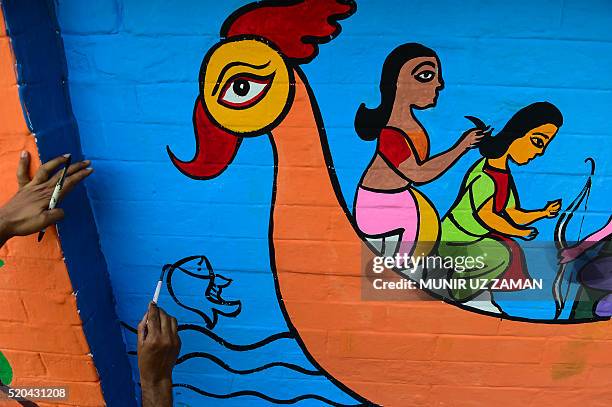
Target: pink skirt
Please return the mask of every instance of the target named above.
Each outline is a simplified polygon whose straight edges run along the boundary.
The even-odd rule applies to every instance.
[[[356,221],[360,231],[368,237],[381,237],[386,235],[401,234],[400,241],[400,253],[410,253],[414,246],[418,230],[419,219],[417,203],[409,187],[403,190],[390,192],[369,190],[360,186],[357,191],[355,210]]]

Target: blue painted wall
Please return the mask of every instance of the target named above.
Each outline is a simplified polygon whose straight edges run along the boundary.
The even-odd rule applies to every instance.
[[[1,4],[15,58],[20,97],[29,130],[35,135],[41,161],[45,162],[62,154],[71,153],[74,163],[83,159],[77,124],[71,108],[70,94],[67,82],[67,71],[66,60],[53,2],[48,0],[4,0]],[[134,388],[126,355],[125,346],[116,311],[105,260],[98,243],[98,235],[86,189],[79,184],[61,204],[68,216],[58,224],[58,231],[62,238],[62,248],[70,277],[85,335],[95,362],[105,399],[109,405],[134,405]]]
[[[248,344],[286,330],[274,291],[267,246],[268,220],[272,178],[272,153],[267,138],[245,139],[233,165],[220,177],[209,182],[194,181],[180,174],[169,161],[164,148],[168,144],[179,157],[193,156],[192,106],[198,92],[197,76],[204,53],[217,42],[220,25],[231,12],[246,2],[110,0],[94,2],[58,0],[57,13],[66,50],[70,90],[84,155],[93,161],[96,171],[87,184],[121,320],[134,326],[150,300],[161,265],[195,254],[207,254],[216,272],[234,280],[225,296],[241,300],[244,308],[238,317],[221,319],[214,331],[232,343]],[[605,0],[532,0],[483,2],[442,0],[435,2],[359,0],[357,14],[342,22],[343,32],[337,39],[321,47],[320,55],[304,69],[314,89],[325,122],[336,167],[346,199],[352,203],[355,186],[376,145],[358,139],[352,126],[356,109],[362,101],[371,106],[378,105],[378,82],[384,57],[397,45],[407,42],[422,42],[438,51],[446,84],[436,108],[418,115],[429,132],[434,153],[449,147],[470,124],[462,116],[475,114],[499,129],[516,110],[534,101],[548,100],[560,107],[566,122],[545,156],[524,167],[513,169],[524,207],[541,207],[549,200],[562,198],[567,205],[583,186],[588,172],[582,160],[589,155],[597,161],[597,172],[582,235],[599,227],[610,217],[609,184],[612,173],[609,116],[612,103],[612,30],[612,2]],[[231,374],[208,360],[178,365],[175,376],[177,382],[197,383],[206,392],[221,394],[252,389],[282,400],[313,392],[340,403],[352,401],[322,377],[304,375],[277,368],[249,375]],[[249,368],[280,360],[309,367],[295,341],[280,340],[255,352],[239,353],[226,349],[204,336],[183,337],[183,351],[206,351],[223,358],[232,367]],[[474,151],[440,179],[423,189],[443,214],[455,197],[465,171],[478,157]],[[178,308],[165,293],[159,303],[184,323],[203,323],[196,315]],[[186,405],[200,405],[212,401],[189,390],[177,389],[177,401]],[[247,396],[214,401],[214,405],[269,404],[258,398]],[[540,240],[551,241],[555,220],[539,222]],[[550,270],[531,270],[534,277],[553,279]],[[129,349],[135,349],[135,335],[125,331]],[[527,316],[550,317],[550,307]],[[198,288],[193,287],[182,294],[194,298]],[[308,399],[302,405],[320,405]],[[570,230],[568,236],[577,236],[578,230]]]

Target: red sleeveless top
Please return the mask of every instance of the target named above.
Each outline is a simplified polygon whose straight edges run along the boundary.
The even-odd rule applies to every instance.
[[[414,139],[410,137],[402,131],[393,127],[386,127],[381,130],[378,141],[378,151],[385,160],[396,168],[413,154],[413,149],[415,149],[419,159],[423,160],[427,157],[428,151],[428,141],[425,133]]]
[[[483,171],[493,179],[495,187],[494,202],[493,208],[495,213],[499,214],[504,211],[510,195],[511,179],[510,172],[494,168],[485,164]]]

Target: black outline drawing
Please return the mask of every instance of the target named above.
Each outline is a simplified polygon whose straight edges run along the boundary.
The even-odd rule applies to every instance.
[[[180,388],[186,388],[207,397],[221,399],[225,399],[243,396],[252,396],[257,397],[275,404],[294,404],[300,401],[310,399],[314,399],[335,407],[354,407],[367,405],[371,405],[370,403],[366,404],[365,403],[359,404],[344,404],[335,402],[324,397],[313,394],[308,394],[302,395],[289,399],[283,399],[273,398],[257,391],[246,390],[233,392],[228,394],[217,394],[204,391],[195,386],[187,384],[178,383],[173,385],[173,387]]]
[[[206,336],[226,349],[238,352],[246,352],[256,350],[279,340],[287,339],[295,341],[295,336],[290,332],[279,332],[254,343],[246,344],[235,344],[226,340],[212,331],[218,321],[218,316],[235,317],[241,312],[241,302],[237,300],[226,301],[221,297],[222,289],[228,286],[232,280],[215,273],[211,264],[207,257],[202,255],[194,255],[182,259],[172,264],[163,265],[162,274],[166,275],[165,282],[170,295],[177,305],[198,315],[204,319],[205,327],[194,324],[180,324],[177,332],[194,331]],[[228,313],[212,307],[213,316],[211,318],[198,309],[187,306],[178,299],[172,285],[172,277],[177,270],[193,278],[209,281],[204,296],[211,304],[236,307],[234,311]],[[234,368],[220,358],[210,353],[196,351],[181,355],[177,360],[176,366],[193,359],[205,359],[212,362],[229,373],[240,375],[247,375],[265,371],[272,368],[284,368],[308,376],[324,376],[323,372],[315,366],[314,370],[295,364],[281,361],[271,362],[253,368],[243,369]],[[208,392],[194,385],[182,383],[175,383],[172,387],[181,388],[186,388],[202,395],[213,398],[222,399],[244,396],[254,396],[278,404],[292,404],[302,400],[313,399],[321,401],[334,406],[354,406],[354,404],[341,404],[315,394],[303,394],[291,399],[278,399],[254,390],[243,390],[227,394],[219,394]],[[138,334],[137,329],[124,322],[120,322],[122,326],[131,333]],[[188,270],[185,266],[195,261],[196,272]],[[137,356],[137,351],[128,351],[128,355]],[[206,270],[202,275],[198,272]],[[221,285],[216,282],[222,280]]]
[[[584,212],[588,211],[588,204],[590,193],[592,186],[592,178],[595,174],[596,166],[595,162],[592,157],[587,157],[584,162],[590,164],[590,173],[582,189],[570,204],[560,215],[555,227],[554,234],[554,240],[559,253],[568,247],[568,243],[566,239],[566,234],[567,228],[575,213],[584,201]],[[553,282],[552,291],[556,306],[555,319],[559,318],[564,308],[571,286],[571,278],[568,282],[565,293],[561,292],[567,266],[568,263],[560,263],[557,273]],[[580,241],[581,234],[585,216],[583,212],[578,233],[577,241]]]
[[[284,119],[292,104],[294,95],[288,98],[284,109],[277,119],[264,128],[247,134],[239,134],[233,133],[240,141],[242,137],[261,135],[267,134],[272,147],[274,164],[274,171],[268,233],[270,265],[274,278],[276,295],[279,300],[279,306],[289,329],[288,336],[296,340],[309,362],[323,373],[325,377],[350,396],[364,405],[374,405],[338,380],[325,370],[314,358],[310,353],[291,320],[284,304],[280,289],[275,261],[275,250],[273,237],[274,223],[274,214],[276,198],[276,188],[278,177],[278,151],[271,131]],[[309,82],[299,64],[308,62],[314,58],[319,49],[315,46],[315,52],[310,57],[302,59],[284,58],[290,74],[293,70],[303,83],[309,98],[319,136],[320,145],[327,169],[330,182],[340,207],[349,221],[355,233],[361,236],[344,197],[337,177],[324,126],[321,112]],[[243,35],[226,39],[226,35],[234,20],[247,11],[267,5],[293,5],[301,1],[291,1],[279,2],[263,1],[256,3],[252,3],[237,10],[228,17],[221,28],[221,40],[207,52],[200,69],[200,82],[202,81],[208,60],[214,51],[222,44],[232,41],[239,41],[248,39],[261,41],[278,51],[275,45],[263,38],[253,35]],[[433,298],[467,311],[495,318],[502,318],[514,321],[533,323],[554,324],[574,324],[599,321],[540,319],[527,318],[496,313],[469,307],[433,292],[427,292]],[[302,41],[315,44],[321,44],[329,41],[340,33],[341,28],[337,21],[346,18],[356,11],[356,6],[353,1],[341,2],[352,6],[351,11],[342,15],[331,16],[327,20],[336,25],[336,31],[328,37],[322,38],[303,37]],[[373,253],[377,249],[369,242],[363,242]],[[269,400],[276,402],[293,403],[299,400]],[[188,177],[195,179],[203,179],[185,173],[179,168],[182,173]],[[216,397],[211,394],[202,392],[205,396]],[[183,325],[182,329],[195,329]],[[168,147],[170,158],[174,156]],[[231,395],[215,395],[223,398]],[[212,117],[211,122],[218,124]],[[199,148],[196,144],[196,153]],[[193,387],[194,392],[199,390]],[[399,274],[399,270],[393,270]],[[188,387],[181,384],[180,387]]]
[[[222,291],[231,284],[232,280],[214,272],[211,264],[207,257],[202,255],[197,255],[184,258],[172,264],[167,264],[162,268],[166,275],[166,283],[168,291],[173,300],[181,307],[197,314],[203,318],[208,329],[214,329],[218,321],[218,316],[221,315],[225,317],[235,317],[241,312],[242,306],[240,300],[226,300],[222,298]],[[194,278],[202,280],[208,280],[208,284],[205,291],[204,296],[210,303],[222,307],[236,308],[232,311],[224,311],[213,306],[211,309],[212,316],[210,317],[200,310],[196,308],[190,307],[184,304],[177,298],[172,285],[172,277],[176,269]],[[204,274],[198,274],[188,270],[184,265],[195,260],[200,260],[196,263],[198,272],[204,269],[206,270]]]

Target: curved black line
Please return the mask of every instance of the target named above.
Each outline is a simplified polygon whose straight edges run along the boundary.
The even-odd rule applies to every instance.
[[[120,321],[120,325],[127,330],[135,334],[139,334],[138,333],[137,329],[133,327],[122,321]]]
[[[166,271],[166,285],[169,294],[176,304],[183,308],[195,313],[203,319],[208,329],[213,329],[216,325],[218,321],[218,315],[229,317],[235,317],[241,312],[242,306],[241,301],[237,300],[221,300],[219,294],[215,297],[212,293],[212,288],[215,284],[215,278],[223,278],[228,282],[224,285],[218,287],[222,288],[228,285],[232,280],[216,274],[214,272],[211,264],[207,257],[203,255],[196,255],[187,257],[171,265],[163,266]],[[204,312],[199,309],[189,306],[180,301],[174,291],[172,284],[172,276],[177,269],[189,276],[202,280],[208,280],[208,284],[205,291],[205,298],[209,300],[212,304],[222,306],[235,306],[236,310],[229,312],[223,311],[211,306],[211,311],[212,317],[210,317]],[[205,263],[207,275],[195,274],[182,266],[194,260],[200,260],[196,265],[200,266]]]
[[[193,324],[178,324],[178,331],[196,331],[205,335],[219,344],[231,350],[238,351],[247,351],[254,350],[281,339],[296,339],[291,332],[282,332],[274,334],[257,342],[245,345],[235,344],[227,341],[206,328]],[[133,333],[137,334],[137,330],[126,323],[122,321],[121,324],[124,328]]]
[[[180,324],[178,327],[178,331],[187,331],[191,330],[196,331],[205,335],[212,339],[219,344],[231,350],[238,351],[247,351],[254,350],[281,339],[295,339],[295,336],[290,332],[283,332],[274,334],[255,343],[244,345],[235,344],[227,341],[205,328],[194,324]]]
[[[248,369],[239,369],[233,368],[219,358],[211,354],[203,352],[192,352],[179,357],[176,362],[176,366],[193,358],[204,358],[210,360],[229,372],[237,374],[246,375],[269,369],[275,367],[283,367],[307,375],[316,376],[320,376],[324,375],[320,371],[307,369],[298,365],[284,362],[274,362],[268,363],[256,368]]]
[[[184,258],[172,264],[168,264],[163,267],[167,270],[170,269],[174,270],[178,268],[179,269],[186,274],[195,278],[205,280],[214,278],[215,275],[212,270],[213,270],[212,265],[206,256],[202,255],[192,255]],[[205,263],[207,275],[202,275],[194,273],[183,267],[183,265],[197,259],[199,259],[198,267]]]
[[[175,366],[195,358],[201,358],[208,359],[227,371],[236,374],[246,375],[266,370],[275,367],[282,367],[299,372],[305,375],[316,376],[321,376],[324,374],[317,370],[310,370],[295,364],[283,362],[271,362],[255,368],[249,369],[239,369],[233,368],[221,359],[211,354],[203,352],[190,352],[178,358],[175,364]],[[137,356],[137,351],[128,351],[127,354],[131,356]]]
[[[215,96],[217,92],[220,85],[220,82],[227,70],[234,66],[244,66],[256,69],[263,69],[270,65],[271,61],[269,61],[266,63],[259,65],[250,64],[242,61],[234,61],[224,66],[224,67],[219,74],[217,78],[217,81],[212,91],[212,96]],[[225,81],[226,83],[230,81]]]
[[[584,161],[585,163],[589,163],[591,166],[590,170],[590,174],[592,177],[595,173],[596,169],[596,165],[595,160],[591,157],[587,157]]]
[[[575,213],[585,200],[585,213],[588,209],[588,204],[592,183],[592,178],[595,173],[596,164],[592,157],[588,157],[583,161],[590,165],[590,174],[582,189],[566,209],[561,214],[555,226],[554,233],[554,239],[556,247],[559,251],[568,247],[566,236],[567,228]],[[571,288],[571,277],[568,283],[564,296],[561,291],[563,282],[564,281],[567,267],[567,262],[559,265],[557,272],[552,284],[552,293],[555,304],[555,314],[554,319],[556,320],[561,316]],[[578,240],[580,240],[584,219],[584,214],[581,220],[578,236]]]
[[[203,319],[208,329],[212,329],[216,325],[217,317],[213,308],[212,313],[212,319],[202,311],[196,308],[188,306],[182,303],[177,297],[174,292],[172,285],[172,276],[177,267],[182,271],[187,271],[178,266],[180,265],[174,265],[170,267],[166,274],[166,284],[168,292],[171,297],[177,305],[183,308],[195,313]],[[180,263],[181,265],[188,261],[194,260],[200,256],[192,256],[188,258],[181,260]],[[205,278],[194,273],[188,272],[187,274],[196,278],[203,279]],[[211,280],[209,282],[209,286],[210,284]]]
[[[339,21],[346,19],[352,15],[357,11],[357,5],[354,0],[335,0],[339,4],[343,4],[349,6],[349,10],[343,13],[331,14],[326,18],[326,22],[334,29],[332,33],[326,36],[304,35],[301,39],[301,43],[314,46],[312,54],[302,58],[294,58],[284,57],[284,59],[292,62],[296,65],[309,63],[317,57],[319,53],[319,45],[325,44],[331,41],[341,33],[342,27]],[[229,30],[234,22],[240,17],[247,13],[256,9],[267,7],[284,7],[297,5],[304,2],[304,0],[287,0],[283,1],[271,0],[264,0],[247,4],[237,9],[229,15],[223,23],[220,30],[220,35],[221,39],[227,39]]]
[[[252,396],[257,397],[275,404],[294,404],[302,400],[313,399],[323,402],[335,407],[353,407],[366,405],[368,404],[346,404],[338,403],[321,396],[313,394],[308,394],[302,395],[289,399],[277,399],[254,390],[245,390],[224,394],[209,393],[195,386],[181,383],[175,383],[172,387],[186,388],[207,397],[222,399],[226,399],[243,396]]]
[[[274,280],[275,291],[280,309],[291,333],[310,363],[324,374],[327,379],[347,394],[364,405],[375,405],[326,371],[311,354],[292,321],[286,308],[278,279],[278,272],[275,261],[274,232],[274,214],[276,198],[278,175],[278,150],[273,135],[269,132],[269,138],[273,154],[274,165],[273,170],[273,178],[268,233],[268,242],[270,265]],[[293,67],[297,75],[303,83],[312,106],[312,111],[319,134],[322,152],[327,165],[328,175],[339,205],[344,213],[357,236],[361,235],[342,192],[335,170],[321,112],[319,108],[313,91],[306,76],[299,66]],[[365,244],[374,252],[375,248],[369,243]]]
[[[323,37],[321,36],[312,36],[306,35],[302,37],[302,43],[311,45],[315,48],[312,56],[303,58],[290,58],[298,64],[307,64],[316,58],[319,53],[319,45],[328,43],[338,36],[342,32],[342,27],[339,21],[346,19],[352,15],[357,11],[357,5],[354,0],[336,0],[337,3],[346,5],[350,7],[346,12],[329,15],[326,20],[330,26],[334,27],[334,31],[328,36]]]

